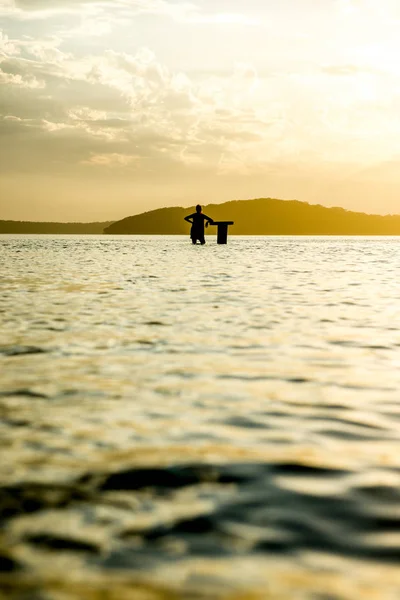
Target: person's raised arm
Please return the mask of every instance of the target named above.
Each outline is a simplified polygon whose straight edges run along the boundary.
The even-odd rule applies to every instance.
[[[194,213],[192,214],[185,217],[184,216],[184,220],[190,223],[193,223],[193,220],[192,219],[194,215]]]

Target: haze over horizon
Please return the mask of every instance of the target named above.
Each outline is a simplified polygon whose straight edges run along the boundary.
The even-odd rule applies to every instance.
[[[292,199],[368,213],[399,214],[400,98],[400,5],[394,0],[327,0],[319,3],[312,0],[193,0],[0,0],[0,219],[47,221],[99,221],[114,220],[165,206],[187,206],[261,197]]]

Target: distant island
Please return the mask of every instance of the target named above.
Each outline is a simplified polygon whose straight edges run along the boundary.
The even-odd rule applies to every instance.
[[[203,211],[215,220],[232,220],[235,224],[229,228],[229,235],[396,235],[400,235],[400,215],[380,215],[349,211],[340,207],[330,208],[294,200],[282,200],[270,198],[262,198],[250,200],[236,200],[218,204],[203,205]],[[171,235],[188,235],[190,226],[183,217],[196,209],[192,206],[187,208],[179,207],[169,207],[153,210],[116,221],[85,223],[36,222],[0,220],[0,233],[35,234],[142,234]],[[216,236],[216,227],[209,227],[206,233]]]
[[[351,211],[341,208],[328,208],[321,205],[314,205],[294,200],[283,200],[268,198],[249,200],[238,200],[226,202],[222,204],[211,204],[203,206],[204,212],[215,220],[232,220],[235,224],[230,227],[229,234],[244,235],[400,235],[400,215],[374,215]],[[188,234],[190,226],[183,220],[184,216],[194,211],[194,206],[186,208],[174,207],[158,209],[125,218],[114,222],[103,230],[105,234]],[[210,226],[206,232],[216,235],[216,228]]]
[[[77,223],[73,222],[69,223],[55,222],[40,222],[22,221],[0,220],[0,233],[31,234],[102,234],[105,228],[111,225],[114,221],[86,223]]]

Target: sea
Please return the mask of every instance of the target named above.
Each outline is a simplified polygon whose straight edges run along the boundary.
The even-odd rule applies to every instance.
[[[0,250],[0,598],[15,600],[399,600],[400,588],[400,237],[263,237],[229,236],[227,245],[218,245],[210,235],[205,246],[193,246],[187,236],[97,236],[1,235]]]

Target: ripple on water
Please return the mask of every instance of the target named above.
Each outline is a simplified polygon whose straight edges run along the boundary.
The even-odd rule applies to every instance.
[[[33,346],[25,346],[13,345],[11,346],[0,346],[0,355],[13,357],[16,356],[20,356],[36,354],[43,354],[50,351],[49,350],[41,347]]]
[[[400,478],[399,329],[395,327],[400,241],[396,239],[278,238],[232,238],[226,248],[211,242],[195,252],[183,237],[54,237],[0,238],[0,275],[8,286],[1,298],[0,369],[1,462],[0,467],[0,586],[6,584],[9,598],[100,599],[106,588],[110,600],[122,600],[140,589],[144,599],[179,597],[213,598],[232,591],[261,589],[259,598],[319,598],[364,600],[366,589],[372,600],[393,600],[393,590],[399,589],[400,524],[399,501]],[[390,276],[380,268],[390,254]]]
[[[90,472],[63,484],[33,484],[23,483],[2,487],[0,491],[0,519],[9,522],[14,541],[27,548],[34,548],[36,558],[45,552],[78,554],[90,569],[95,566],[112,571],[127,569],[132,572],[152,569],[161,565],[180,562],[190,569],[191,559],[219,559],[249,556],[271,558],[278,556],[294,557],[312,553],[371,560],[384,564],[396,563],[398,559],[397,547],[386,543],[387,536],[397,535],[400,529],[400,516],[384,516],[374,513],[374,506],[384,501],[386,507],[398,511],[399,491],[380,486],[358,486],[354,495],[351,484],[352,473],[346,470],[321,468],[294,462],[275,463],[183,464],[166,467],[130,468],[108,472]],[[10,569],[18,569],[19,559],[11,552],[5,557]],[[368,514],[360,511],[358,498],[360,494],[368,498]],[[323,483],[317,494],[313,492],[313,484]],[[31,563],[27,552],[26,567]]]

